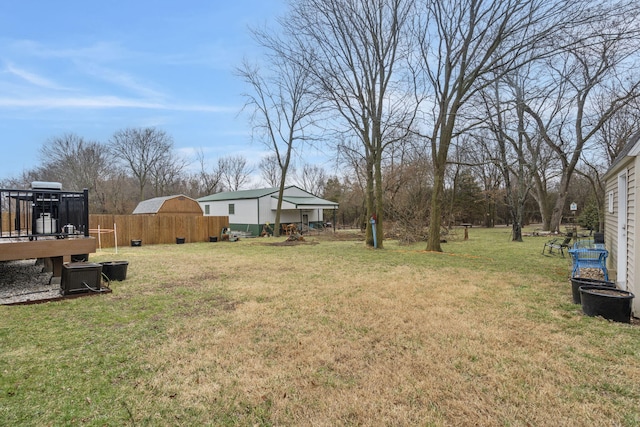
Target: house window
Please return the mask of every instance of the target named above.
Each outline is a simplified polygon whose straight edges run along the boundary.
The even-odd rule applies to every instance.
[[[614,195],[613,191],[610,191],[608,195],[608,212],[610,213],[614,213]]]
[[[210,213],[210,205],[206,204],[208,205],[205,205],[205,215],[209,215]]]
[[[231,215],[235,214],[235,204],[229,204],[228,207],[229,208],[228,211],[229,215]]]

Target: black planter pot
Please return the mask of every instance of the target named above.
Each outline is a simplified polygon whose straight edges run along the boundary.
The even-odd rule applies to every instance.
[[[216,242],[218,241],[218,237],[216,236],[209,236],[209,242]]]
[[[142,244],[142,240],[131,240],[131,246],[134,247],[140,247]]]
[[[102,273],[111,281],[122,281],[126,279],[127,268],[128,266],[128,261],[114,261],[110,262],[101,262],[102,268]]]
[[[185,237],[176,237],[176,244],[184,244],[185,242]]]
[[[582,309],[584,313],[589,316],[601,316],[606,319],[624,323],[630,323],[632,302],[634,295],[630,292],[618,289],[599,286],[582,286],[579,288],[581,296]]]
[[[581,304],[581,298],[580,294],[579,287],[584,286],[602,286],[611,288],[615,288],[616,286],[614,282],[597,279],[588,278],[572,277],[571,279],[573,303],[577,304]]]

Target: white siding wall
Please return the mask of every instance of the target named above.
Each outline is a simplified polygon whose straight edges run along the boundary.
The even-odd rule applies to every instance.
[[[271,207],[271,195],[267,195],[259,199],[259,216],[255,223],[264,224],[268,222],[273,225],[275,221],[275,211],[272,212]]]
[[[257,224],[257,199],[247,199],[245,200],[214,201],[212,202],[201,202],[204,211],[206,211],[205,205],[210,205],[210,216],[229,216],[229,223],[252,224]],[[229,214],[229,205],[234,204],[234,214]]]
[[[199,202],[206,216],[228,216],[228,208],[226,202]],[[207,213],[207,206],[209,206],[209,213]]]
[[[636,239],[635,238],[638,233],[637,221],[638,211],[637,200],[638,186],[636,171],[638,168],[639,157],[635,157],[633,163],[629,166],[627,175],[628,189],[627,242],[627,277],[626,279],[627,289],[638,296],[633,301],[633,305],[632,310],[635,316],[640,315],[640,287],[635,280],[635,271],[636,267],[640,261],[638,250],[635,246]]]
[[[257,216],[257,199],[247,199],[245,200],[237,200],[227,201],[227,206],[232,203],[235,204],[235,214],[233,215],[229,214],[229,223],[248,224],[257,224],[258,221]]]
[[[617,219],[618,205],[617,174],[606,182],[605,191],[605,223],[604,227],[605,237],[605,244],[610,253],[608,260],[608,267],[611,273],[615,273],[617,255],[616,251],[617,245],[617,240],[618,218]],[[611,193],[613,196],[613,211],[609,212],[609,199]]]
[[[638,184],[636,172],[640,166],[640,158],[635,157],[620,163],[615,170],[609,171],[609,177],[605,186],[605,244],[609,251],[608,266],[610,273],[610,279],[618,282],[626,281],[627,289],[636,295],[633,301],[633,313],[637,318],[640,314],[640,284],[635,283],[635,268],[640,265],[640,252],[635,246],[635,238],[638,233],[638,209],[637,202]],[[620,207],[618,183],[618,176],[626,170],[627,176],[627,255],[626,259],[627,269],[627,278],[617,278],[618,242],[618,215]],[[613,196],[613,212],[609,212],[609,199],[611,192]]]
[[[297,223],[301,221],[301,215],[299,211],[283,210],[281,213],[281,221],[279,221],[283,224],[292,223]],[[274,217],[275,215],[275,211],[273,211]]]

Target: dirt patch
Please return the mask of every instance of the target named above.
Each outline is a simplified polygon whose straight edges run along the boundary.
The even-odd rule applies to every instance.
[[[265,243],[261,243],[262,245],[269,246],[291,246],[310,245],[316,245],[320,243],[317,241],[298,241],[286,240],[281,242]]]
[[[217,308],[224,311],[234,311],[240,302],[232,300],[220,295],[216,295],[211,297],[203,298],[202,302],[208,303]]]
[[[623,291],[616,289],[588,289],[587,287],[586,291],[587,290],[594,294],[609,296],[624,297],[628,297],[628,294],[624,291]]]

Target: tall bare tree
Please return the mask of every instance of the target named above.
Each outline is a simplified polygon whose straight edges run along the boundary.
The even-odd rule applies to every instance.
[[[173,140],[167,133],[159,129],[153,128],[127,128],[114,133],[109,143],[111,153],[118,159],[123,162],[125,170],[135,178],[138,184],[139,202],[145,198],[145,190],[150,182],[155,168],[160,164],[166,161],[170,161],[173,145]]]
[[[424,137],[431,149],[431,154],[434,164],[434,189],[431,200],[429,231],[427,250],[441,251],[440,234],[445,177],[451,143],[469,123],[459,123],[458,119],[469,99],[501,73],[508,72],[520,65],[522,56],[527,57],[528,52],[539,47],[551,33],[563,27],[569,11],[575,2],[542,2],[535,0],[449,0],[423,0],[421,13],[416,21],[415,36],[418,41],[422,74],[419,81],[423,82],[425,121]]]
[[[268,49],[266,67],[262,69],[245,61],[237,71],[240,76],[249,86],[252,91],[245,93],[248,107],[253,109],[251,120],[258,139],[269,148],[278,167],[279,189],[274,228],[276,237],[279,235],[283,196],[288,173],[292,163],[292,155],[310,136],[310,129],[313,125],[314,115],[318,112],[320,105],[318,98],[312,92],[311,72],[306,63],[290,53],[289,42],[281,40],[267,32],[254,31],[254,38],[264,47]]]
[[[327,181],[327,176],[325,171],[322,167],[313,164],[305,163],[302,167],[299,172],[295,174],[295,183],[305,190],[315,195],[319,195],[323,194],[325,185]]]
[[[591,189],[591,196],[597,209],[599,230],[604,230],[605,206],[605,189],[604,174],[631,138],[640,128],[640,106],[637,99],[632,103],[628,104],[606,122],[593,137],[594,144],[589,144],[587,148],[582,151],[581,163],[576,169],[577,175],[586,179]],[[599,103],[604,111],[609,101],[603,98]],[[576,183],[572,182],[571,187],[576,187]]]
[[[640,40],[640,29],[637,24],[640,8],[636,3],[617,2],[597,9],[598,15],[582,25],[578,25],[565,35],[565,47],[547,61],[546,71],[549,78],[555,81],[555,89],[549,94],[546,112],[541,112],[526,104],[525,110],[536,122],[542,138],[555,153],[561,164],[561,173],[557,197],[550,221],[550,231],[559,231],[571,180],[584,151],[607,123],[617,115],[625,112],[625,107],[640,98],[640,74],[637,70],[640,63],[637,47]]]
[[[43,166],[55,172],[65,188],[76,190],[87,188],[94,191],[97,187],[100,177],[106,175],[109,166],[107,147],[95,141],[88,141],[72,132],[56,137],[51,138],[40,148],[40,155]]]
[[[184,157],[176,154],[162,158],[152,166],[151,170],[150,179],[154,192],[154,197],[164,196],[183,192],[183,180],[186,178],[185,171],[189,163]]]
[[[492,85],[481,92],[484,107],[482,112],[486,118],[484,128],[475,136],[478,140],[478,146],[482,147],[487,160],[497,167],[504,184],[504,189],[512,227],[512,240],[521,242],[525,207],[529,195],[534,187],[533,175],[538,164],[540,140],[535,133],[535,129],[528,125],[523,106],[524,97],[523,82],[528,74],[527,68],[524,68],[502,78],[503,84],[496,80]],[[521,76],[518,71],[523,71]]]
[[[109,160],[108,151],[106,146],[98,142],[86,140],[82,137],[72,133],[68,133],[63,135],[51,138],[40,148],[40,156],[42,163],[40,170],[46,170],[51,180],[60,181],[65,189],[79,191],[85,188],[89,189],[90,201],[91,206],[94,211],[103,211],[106,203],[103,197],[102,184],[111,178],[114,171]]]
[[[198,178],[200,190],[198,191],[204,195],[210,195],[222,191],[222,170],[218,167],[209,168],[206,163],[204,152],[200,150],[195,154],[200,167],[198,174]]]
[[[258,166],[262,178],[268,186],[272,187],[276,187],[280,184],[281,180],[281,169],[275,154],[272,154],[262,158]]]
[[[221,175],[221,180],[226,190],[231,191],[238,191],[246,184],[250,182],[251,174],[253,172],[253,168],[248,163],[246,158],[241,155],[230,155],[218,159],[218,169]]]
[[[583,153],[586,162],[592,165],[600,165],[599,170],[605,170],[616,159],[626,144],[637,131],[640,127],[640,98],[628,104],[602,126],[594,137],[595,144]],[[599,103],[602,110],[609,101],[604,98]]]
[[[336,126],[359,139],[361,155],[365,160],[366,186],[365,195],[367,215],[370,219],[377,216],[376,240],[378,247],[383,248],[383,236],[384,212],[382,160],[385,149],[407,134],[415,113],[410,101],[405,95],[408,91],[400,73],[401,65],[408,51],[403,33],[413,12],[414,0],[300,0],[292,2],[292,13],[283,24],[299,49],[309,61],[306,65],[312,73],[317,86],[317,95],[328,103],[336,114]],[[367,221],[366,245],[375,246],[371,224]]]

